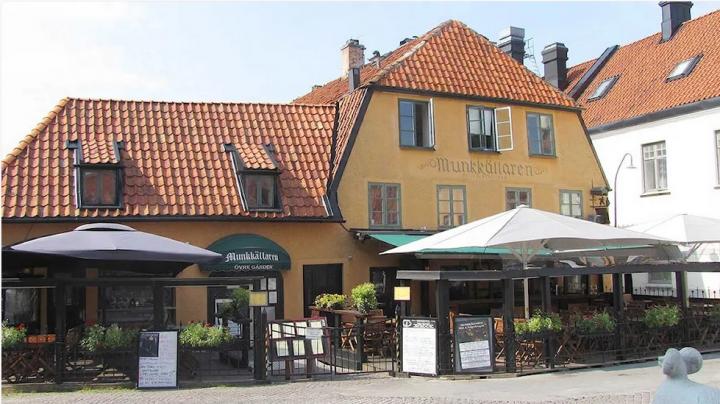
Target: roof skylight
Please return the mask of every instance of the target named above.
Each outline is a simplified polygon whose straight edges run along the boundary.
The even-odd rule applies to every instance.
[[[677,64],[665,80],[668,81],[679,79],[688,76],[693,70],[699,61],[702,55],[698,55],[691,58],[684,60]]]
[[[588,99],[588,101],[599,99],[605,96],[613,86],[616,82],[620,76],[613,76],[602,81]]]

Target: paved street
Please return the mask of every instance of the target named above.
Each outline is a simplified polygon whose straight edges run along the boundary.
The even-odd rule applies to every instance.
[[[651,402],[653,390],[664,378],[655,362],[606,368],[512,378],[480,380],[444,380],[416,377],[408,379],[397,379],[379,375],[347,378],[342,380],[287,383],[279,383],[267,386],[237,387],[223,387],[166,391],[110,390],[65,393],[17,394],[3,397],[4,403],[130,403],[141,402],[145,404],[190,402],[197,403],[257,402],[270,403],[290,402],[299,403],[418,403],[547,403],[600,404],[619,403],[638,404]],[[704,368],[692,380],[720,387],[720,354],[706,356]]]

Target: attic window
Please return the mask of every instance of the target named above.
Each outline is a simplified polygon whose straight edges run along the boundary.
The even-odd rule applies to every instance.
[[[119,192],[119,174],[120,170],[116,168],[93,168],[87,167],[79,167],[80,183],[80,204],[82,208],[113,207],[120,207]]]
[[[242,173],[242,182],[246,199],[247,206],[249,210],[279,209],[279,200],[277,197],[277,175],[273,174],[258,174]]]
[[[244,209],[248,211],[278,211],[282,209],[278,188],[280,171],[278,165],[273,156],[275,147],[268,145],[242,144],[238,147],[230,143],[222,145],[225,152],[229,152],[237,180],[237,186],[240,191]]]
[[[607,95],[607,94],[617,81],[620,76],[613,76],[602,81],[588,99],[589,102],[595,100],[600,99]]]
[[[666,81],[670,81],[679,79],[690,75],[699,61],[703,55],[698,55],[691,58],[684,60],[677,64],[671,72],[666,79]]]

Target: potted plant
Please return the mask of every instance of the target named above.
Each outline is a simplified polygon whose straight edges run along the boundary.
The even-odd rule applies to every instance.
[[[342,309],[346,307],[347,299],[346,295],[338,294],[333,294],[323,293],[325,294],[318,295],[315,300],[315,306],[319,309],[328,310],[337,310]]]
[[[525,322],[517,322],[515,325],[515,331],[517,336],[523,339],[539,339],[551,336],[563,330],[562,323],[560,317],[557,313],[546,313],[540,310],[536,310],[529,320]]]
[[[612,316],[604,310],[603,312],[595,313],[590,318],[581,317],[575,320],[575,329],[577,334],[584,335],[607,335],[613,333],[616,327],[616,323]]]
[[[677,306],[665,305],[667,306],[659,306],[653,307],[647,310],[646,311],[642,321],[649,328],[656,329],[673,327],[679,324],[681,315],[680,310]]]
[[[83,336],[80,342],[80,347],[85,351],[89,353],[98,355],[105,367],[114,368],[134,380],[137,362],[135,346],[137,342],[138,335],[138,331],[134,329],[124,329],[116,324],[107,327],[97,324],[85,328]]]
[[[376,294],[375,287],[372,283],[368,282],[359,285],[352,289],[351,296],[353,307],[361,313],[365,314],[372,310],[376,309],[378,305]]]
[[[201,349],[216,348],[225,343],[231,342],[233,338],[229,332],[228,328],[219,325],[215,326],[206,323],[204,324],[199,322],[190,324],[181,331],[180,336],[180,344],[185,347],[190,348]]]
[[[9,326],[6,322],[2,322],[2,347],[3,351],[20,347],[24,342],[26,337],[27,331],[23,324],[19,324],[18,326]]]

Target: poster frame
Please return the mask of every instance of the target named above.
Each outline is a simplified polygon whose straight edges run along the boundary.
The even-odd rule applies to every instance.
[[[401,371],[409,375],[432,376],[437,376],[439,373],[439,346],[438,329],[439,323],[437,318],[433,317],[410,316],[406,317],[400,317],[401,324],[400,329],[400,342],[402,351],[401,354],[402,366],[405,362],[404,345],[404,332],[405,334],[404,320],[428,320],[434,323],[435,327],[435,370],[432,374],[412,372],[408,372],[401,366]]]
[[[179,330],[155,329],[146,329],[144,330],[140,330],[136,346],[137,358],[137,370],[135,387],[139,390],[158,390],[179,389],[179,362],[180,340],[179,341],[180,334]],[[175,372],[175,386],[150,387],[140,387],[140,335],[143,333],[151,333],[153,332],[174,332],[176,335],[176,349]]]
[[[459,316],[454,318],[453,331],[453,350],[454,364],[453,368],[456,373],[476,374],[483,373],[492,373],[496,371],[495,348],[495,341],[494,318],[490,316]],[[488,340],[490,355],[490,365],[489,367],[462,369],[460,357],[459,343],[457,339],[459,324],[468,321],[476,321],[481,320],[485,321],[488,327]]]

